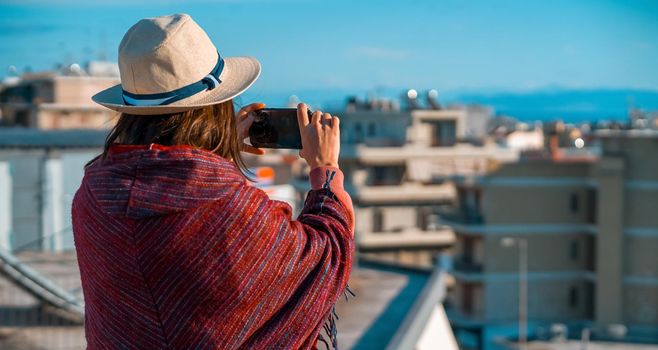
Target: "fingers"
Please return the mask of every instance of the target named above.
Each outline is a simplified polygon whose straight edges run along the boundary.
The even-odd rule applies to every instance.
[[[333,122],[332,127],[336,129],[339,129],[340,121],[339,117],[335,116],[333,118]]]
[[[240,109],[238,113],[237,112],[237,117],[240,119],[245,117],[246,116],[251,112],[264,108],[265,108],[265,104],[263,103],[252,103]]]
[[[250,145],[246,144],[243,143],[241,151],[257,155],[261,155],[265,154],[265,151],[259,148],[254,147]]]
[[[303,103],[299,103],[297,107],[297,117],[300,130],[305,128],[309,123],[308,116],[308,107]]]
[[[253,113],[249,114],[248,114],[246,118],[239,119],[237,122],[237,128],[239,137],[241,140],[247,137],[248,137],[249,128],[250,128],[253,123],[255,119],[255,117]]]
[[[321,115],[322,117],[322,112],[318,111],[315,111],[312,115],[311,119],[311,123],[315,125],[320,123]]]
[[[327,113],[323,113],[322,115],[321,124],[324,126],[332,126],[332,118],[331,114]]]

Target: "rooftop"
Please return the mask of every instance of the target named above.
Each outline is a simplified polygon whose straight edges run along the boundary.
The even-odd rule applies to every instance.
[[[357,295],[346,300],[341,298],[337,305],[337,313],[340,318],[337,323],[339,349],[385,349],[401,328],[409,329],[408,315],[418,312],[418,306],[414,307],[431,279],[431,271],[427,270],[407,268],[375,262],[360,261],[354,268],[349,283],[350,289]],[[52,349],[77,348],[84,343],[82,326],[63,321],[41,308],[40,304],[31,291],[15,285],[4,277],[0,275],[0,348],[24,348],[28,346],[36,348],[47,345]],[[26,251],[17,255],[18,259],[66,290],[79,295],[81,291],[75,252],[54,253]]]
[[[45,147],[60,148],[96,148],[103,147],[108,131],[106,130],[77,129],[59,130],[43,130],[31,128],[0,128],[0,149],[5,148],[41,148]]]
[[[401,325],[429,278],[431,273],[419,270],[405,269],[382,264],[363,262],[353,270],[349,283],[350,289],[357,295],[348,300],[342,299],[337,303],[337,313],[340,319],[337,323],[338,333],[338,344],[340,349],[385,349]]]
[[[652,129],[628,129],[624,130],[597,130],[595,133],[596,136],[604,138],[610,138],[614,137],[621,138],[640,138],[644,137],[649,138],[658,138],[658,130]]]
[[[532,341],[528,343],[527,350],[578,350],[582,349],[593,350],[658,350],[658,345],[654,344],[643,344],[633,343],[615,342],[589,341],[585,347],[580,340],[567,340],[565,341]],[[510,349],[517,349],[518,344],[514,343],[513,345],[510,345]]]

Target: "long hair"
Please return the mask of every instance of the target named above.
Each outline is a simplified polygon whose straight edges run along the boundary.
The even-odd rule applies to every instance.
[[[115,143],[131,145],[147,145],[153,143],[169,146],[178,145],[187,145],[206,150],[233,161],[241,173],[246,177],[249,172],[240,152],[242,140],[239,139],[234,115],[234,108],[232,100],[217,104],[179,113],[160,115],[153,115],[145,116],[122,113],[117,122],[108,135],[105,142],[103,153],[89,162],[87,166],[99,158],[104,161],[107,157],[111,146]]]

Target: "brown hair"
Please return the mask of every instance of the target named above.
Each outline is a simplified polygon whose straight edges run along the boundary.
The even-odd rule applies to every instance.
[[[241,173],[246,177],[249,172],[240,152],[242,140],[238,137],[235,119],[233,102],[229,100],[218,104],[179,113],[162,115],[140,116],[122,113],[106,139],[103,153],[98,157],[91,161],[87,165],[91,164],[97,158],[106,159],[110,148],[115,143],[134,145],[147,145],[153,143],[170,146],[175,145],[187,145],[206,150],[233,161]]]

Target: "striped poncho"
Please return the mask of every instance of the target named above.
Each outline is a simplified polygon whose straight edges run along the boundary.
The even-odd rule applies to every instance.
[[[315,168],[311,174],[312,190],[308,193],[301,215],[294,221],[289,204],[269,199],[264,192],[250,185],[231,162],[212,153],[186,146],[152,146],[113,145],[106,160],[97,160],[87,167],[82,183],[73,200],[73,229],[84,294],[86,317],[85,326],[88,349],[314,349],[318,340],[324,341],[320,331],[324,328],[332,336],[336,334],[326,323],[333,323],[332,307],[344,290],[350,273],[353,251],[353,230],[354,218],[351,201],[343,189],[342,173],[336,168]]]

